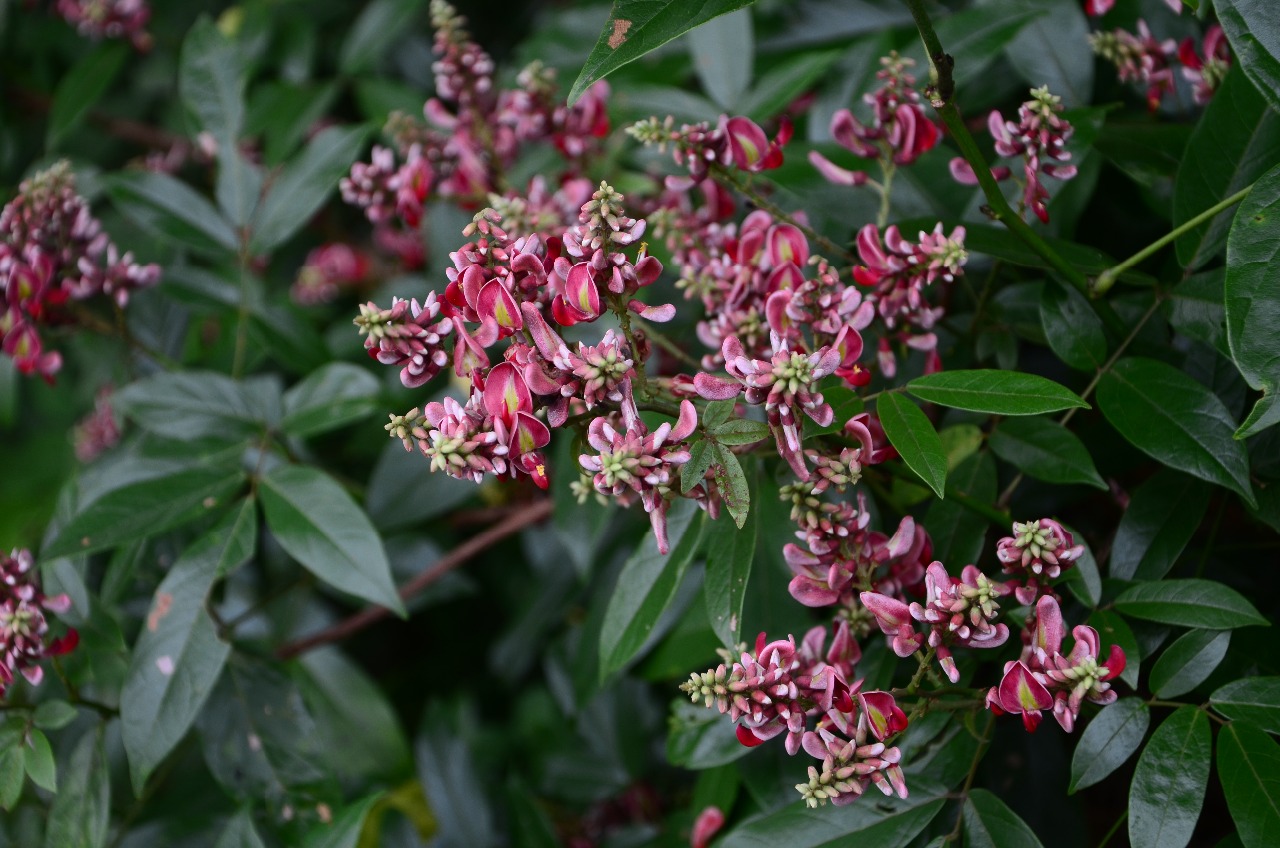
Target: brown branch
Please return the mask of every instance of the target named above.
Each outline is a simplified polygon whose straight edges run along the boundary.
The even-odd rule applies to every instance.
[[[109,115],[92,109],[87,115],[87,119],[109,135],[151,149],[166,149],[176,146],[190,147],[190,141],[183,136],[165,129],[129,119]],[[5,87],[5,94],[27,108],[47,113],[52,107],[52,99],[41,94],[10,85]]]
[[[552,513],[552,500],[545,499],[530,504],[450,551],[399,589],[399,595],[406,602],[476,555],[528,526],[546,519]],[[370,606],[331,626],[280,647],[274,652],[279,659],[288,660],[320,646],[343,640],[390,615],[390,610],[380,606]]]

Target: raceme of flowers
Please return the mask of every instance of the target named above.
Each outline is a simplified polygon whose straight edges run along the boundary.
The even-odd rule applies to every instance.
[[[55,12],[73,26],[81,35],[94,40],[128,38],[138,51],[148,51],[153,41],[145,29],[152,13],[147,0],[57,0]]]
[[[1231,64],[1231,53],[1222,29],[1217,23],[1208,26],[1198,47],[1194,38],[1185,38],[1180,44],[1171,39],[1159,39],[1154,36],[1147,21],[1138,19],[1135,33],[1119,27],[1109,31],[1097,31],[1090,34],[1090,43],[1095,53],[1115,66],[1120,81],[1134,84],[1142,88],[1149,108],[1153,112],[1158,109],[1166,96],[1175,92],[1174,65],[1180,65],[1181,75],[1191,84],[1193,101],[1197,106],[1206,104],[1223,80]],[[1180,11],[1182,5],[1178,2],[1174,11]]]
[[[44,669],[40,663],[44,658],[62,655],[74,649],[78,643],[77,631],[69,628],[63,636],[52,638],[46,613],[64,614],[70,607],[70,600],[66,594],[48,596],[42,593],[38,576],[30,551],[23,549],[6,554],[0,553],[0,699],[21,673],[32,685],[38,685],[43,679]]]

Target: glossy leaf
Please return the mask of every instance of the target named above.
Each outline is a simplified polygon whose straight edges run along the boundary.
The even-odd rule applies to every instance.
[[[285,394],[282,428],[293,436],[305,437],[335,429],[369,416],[375,410],[379,387],[378,380],[367,370],[348,363],[331,363],[309,375]]]
[[[215,138],[219,146],[234,145],[238,139],[244,116],[244,76],[238,47],[209,18],[201,18],[192,27],[183,43],[179,65],[179,89],[184,105],[198,118],[200,127]]]
[[[440,473],[430,473],[423,466],[418,455],[406,452],[399,440],[388,440],[375,463],[367,488],[366,501],[367,511],[377,527],[384,530],[404,527],[443,515],[476,496],[479,488],[470,480],[462,480]]]
[[[1227,718],[1252,722],[1270,733],[1280,733],[1280,677],[1251,677],[1234,681],[1219,688],[1210,696],[1210,702],[1216,711]]]
[[[49,848],[101,848],[107,844],[110,820],[110,778],[107,759],[103,743],[103,726],[99,725],[85,732],[73,748],[64,773],[64,778],[49,810],[45,845]]]
[[[1051,92],[1062,97],[1065,105],[1070,108],[1086,105],[1092,95],[1094,70],[1093,56],[1088,46],[1089,24],[1081,6],[1073,0],[1053,0],[1053,2],[1027,2],[1026,8],[1047,10],[1025,25],[1004,51],[1008,59],[1029,86],[1047,85]]]
[[[1049,346],[1064,363],[1078,370],[1092,372],[1103,365],[1107,356],[1107,343],[1101,320],[1085,298],[1073,288],[1063,285],[1045,284],[1039,305],[1041,320]]]
[[[1240,65],[1256,86],[1269,100],[1274,109],[1280,110],[1280,16],[1275,5],[1267,0],[1214,0],[1214,11],[1231,45],[1234,61]]]
[[[696,27],[719,16],[751,5],[755,0],[711,0],[698,4],[691,4],[682,0],[615,0],[602,32],[571,89],[567,99],[573,104],[592,83]]]
[[[749,510],[741,529],[722,519],[712,522],[707,533],[707,564],[703,589],[708,618],[717,636],[727,648],[738,644],[742,627],[742,613],[747,584],[751,574],[758,534],[759,508]]]
[[[1090,608],[1096,608],[1101,600],[1102,594],[1101,578],[1096,560],[1093,553],[1078,531],[1068,528],[1077,544],[1084,544],[1085,548],[1084,552],[1064,574],[1063,584],[1083,603]]]
[[[414,19],[424,4],[423,0],[376,0],[367,4],[350,29],[339,51],[339,67],[343,74],[351,76],[360,74],[372,68],[381,58],[385,56],[396,41],[406,36]]]
[[[632,659],[644,645],[661,615],[672,601],[698,545],[702,529],[703,514],[691,500],[681,499],[672,503],[667,512],[669,555],[658,553],[656,538],[647,531],[640,546],[623,567],[607,607],[600,636],[600,678],[606,679]]]
[[[1280,156],[1280,115],[1270,107],[1236,62],[1205,109],[1189,141],[1176,179],[1173,205],[1175,226],[1183,224],[1253,182],[1274,164]],[[1188,269],[1199,268],[1225,247],[1234,210],[1227,210],[1179,237],[1175,243],[1178,262]]]
[[[266,423],[242,383],[215,372],[188,371],[183,373],[163,373],[132,383],[113,396],[113,404],[144,428],[157,434],[185,440],[203,436],[223,436],[248,435]]]
[[[1210,345],[1224,356],[1230,356],[1225,323],[1224,292],[1225,269],[1219,268],[1195,274],[1173,287],[1164,305],[1164,313],[1174,328],[1182,334]]]
[[[1280,250],[1280,165],[1261,178],[1239,207],[1229,234],[1227,250],[1227,266],[1224,289],[1227,336],[1231,357],[1250,387],[1262,391],[1264,395],[1237,433],[1237,439],[1253,435],[1280,420],[1280,405],[1275,404],[1275,394],[1280,388]]]
[[[286,552],[319,578],[338,589],[387,608],[401,616],[405,615],[403,604],[392,581],[389,564],[381,540],[367,516],[337,482],[320,470],[305,466],[279,466],[262,479],[259,491],[268,527]]]
[[[979,370],[946,371],[914,379],[906,385],[909,392],[924,401],[959,409],[1002,415],[1032,415],[1074,408],[1089,408],[1088,404],[1066,388],[1048,379],[1031,374],[994,370]]]
[[[1166,649],[1151,669],[1149,686],[1159,699],[1167,699],[1186,694],[1204,682],[1217,667],[1225,656],[1230,643],[1231,631],[1192,630],[1179,638]]]
[[[996,795],[984,789],[974,789],[965,801],[963,813],[965,841],[970,848],[1041,848],[1042,844],[1028,825]]]
[[[182,182],[166,174],[146,171],[126,171],[105,178],[107,191],[117,209],[145,230],[179,246],[185,246],[211,256],[230,256],[236,249],[236,235],[230,224],[207,199]]]
[[[990,436],[988,442],[992,451],[999,457],[1033,478],[1060,484],[1082,484],[1105,490],[1107,486],[1098,473],[1086,448],[1071,431],[1056,422],[1041,418],[1011,418],[1002,421]]]
[[[1086,725],[1073,754],[1068,792],[1072,793],[1093,785],[1106,778],[1127,761],[1140,747],[1148,729],[1150,720],[1150,709],[1140,698],[1129,697],[1121,699],[1105,707]]]
[[[767,424],[763,422],[745,419],[733,419],[709,428],[710,433],[719,444],[732,446],[750,444],[770,438],[772,433]]]
[[[1132,492],[1129,505],[1122,516],[1113,544],[1109,564],[1110,576],[1124,580],[1159,580],[1169,572],[1199,526],[1208,507],[1212,490],[1198,479],[1168,469],[1162,469]]]
[[[1128,832],[1133,848],[1184,848],[1190,840],[1202,807],[1210,769],[1211,735],[1208,716],[1198,708],[1188,705],[1177,709],[1156,729],[1140,757],[1130,786]]]
[[[1236,591],[1217,581],[1198,579],[1172,579],[1138,584],[1122,592],[1115,600],[1116,609],[1127,616],[1173,625],[1217,630],[1254,625],[1268,625],[1269,621],[1257,611],[1252,604]]]
[[[873,845],[877,848],[905,848],[942,811],[945,801],[917,786],[908,799],[876,798],[873,804],[855,803],[840,807],[828,806],[811,810],[796,800],[772,812],[761,813],[746,819],[716,842],[717,848],[777,848],[780,844],[792,848],[839,848],[850,845]]]
[[[686,493],[703,481],[707,472],[716,460],[717,453],[716,446],[713,442],[704,439],[693,442],[689,449],[690,459],[680,467],[680,487],[682,493]]]
[[[130,50],[125,44],[118,42],[102,42],[84,54],[58,83],[50,110],[46,147],[55,148],[68,132],[75,128],[111,86],[129,58]]]
[[[907,466],[941,498],[945,497],[945,489],[947,474],[947,458],[941,441],[933,425],[923,411],[911,401],[896,393],[885,393],[877,400],[877,414],[889,440]]]
[[[928,528],[934,547],[934,557],[946,563],[962,562],[967,563],[978,561],[987,532],[987,523],[976,518],[973,513],[952,499],[938,499],[931,502],[923,523]],[[965,460],[950,474],[949,480],[951,489],[986,503],[993,503],[996,497],[996,468],[990,454],[981,450]]]
[[[1247,723],[1232,722],[1218,732],[1217,769],[1237,833],[1246,848],[1264,848],[1274,843],[1276,833],[1280,831],[1280,745],[1268,734]]]
[[[1130,443],[1163,464],[1236,491],[1251,506],[1256,505],[1249,479],[1247,455],[1243,444],[1233,438],[1234,421],[1222,401],[1207,388],[1182,371],[1161,361],[1130,356],[1118,362],[1099,382],[1097,392],[1098,405],[1109,423]]]
[[[218,637],[217,627],[204,606],[214,581],[251,557],[256,546],[257,514],[253,499],[248,499],[184,552],[159,585],[130,660],[129,673],[120,697],[121,729],[135,792],[142,792],[150,774],[185,736],[219,678],[232,646]]]

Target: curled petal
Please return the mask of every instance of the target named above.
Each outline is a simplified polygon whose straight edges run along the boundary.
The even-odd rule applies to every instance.
[[[866,172],[850,170],[837,165],[816,151],[810,151],[808,155],[809,162],[815,167],[824,178],[835,185],[856,186],[864,185],[870,177]]]
[[[510,427],[515,422],[518,412],[531,413],[533,409],[531,394],[524,379],[512,363],[504,362],[491,369],[485,379],[483,395],[483,404],[487,413],[501,420]]]
[[[719,377],[705,372],[700,372],[694,376],[694,386],[700,396],[709,400],[724,400],[736,397],[743,391],[743,385],[737,381]]]
[[[628,304],[628,308],[647,320],[657,323],[666,323],[674,319],[676,312],[675,304],[648,305],[638,300],[632,299]]]

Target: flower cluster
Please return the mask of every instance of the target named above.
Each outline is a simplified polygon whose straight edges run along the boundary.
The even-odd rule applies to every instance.
[[[47,613],[63,614],[71,607],[68,595],[47,596],[41,592],[38,576],[30,550],[13,550],[8,556],[0,552],[0,698],[20,673],[33,685],[38,685],[43,678],[43,667],[39,664],[42,659],[61,655],[71,651],[78,642],[78,632],[70,628],[63,637],[50,639]]]
[[[87,201],[76,192],[74,177],[67,162],[62,161],[22,182],[17,196],[0,211],[0,297],[4,298],[0,315],[0,345],[23,373],[38,373],[49,381],[62,365],[58,352],[45,351],[36,326],[52,319],[67,300],[106,295],[123,307],[132,290],[154,284],[161,274],[157,265],[138,265],[130,253],[120,254],[91,213]]]
[[[107,38],[128,38],[139,52],[149,50],[153,40],[145,29],[152,13],[146,0],[57,0],[55,11],[83,36],[96,40]]]
[[[1185,38],[1179,46],[1178,55],[1182,74],[1192,85],[1192,96],[1197,106],[1206,104],[1223,81],[1231,65],[1231,52],[1222,28],[1217,24],[1213,24],[1206,31],[1198,53],[1193,38]]]
[[[342,288],[356,285],[364,281],[369,271],[369,261],[367,257],[347,244],[339,243],[327,243],[310,251],[289,293],[293,301],[302,305],[312,305],[333,302]]]
[[[1046,86],[1031,90],[1031,99],[1020,106],[1018,122],[1006,121],[997,110],[990,114],[988,124],[998,156],[1023,158],[1022,210],[1030,209],[1045,224],[1049,218],[1046,204],[1050,196],[1041,175],[1064,181],[1073,178],[1078,170],[1074,165],[1059,164],[1070,160],[1071,155],[1065,148],[1075,129],[1059,114],[1062,110],[1061,97],[1050,94]],[[977,185],[977,177],[969,163],[960,157],[951,161],[951,173],[956,180],[964,184]],[[1007,166],[992,168],[992,176],[997,180],[1008,178],[1012,172]]]
[[[660,152],[671,146],[675,162],[687,170],[686,177],[667,177],[667,188],[683,190],[706,179],[714,165],[724,168],[731,166],[747,172],[757,172],[779,167],[783,161],[782,149],[792,136],[792,124],[783,120],[774,140],[770,141],[762,128],[750,119],[742,116],[722,116],[714,130],[707,121],[675,128],[673,119],[669,116],[661,121],[655,117],[636,123],[627,132],[646,145],[655,145]]]
[[[1153,111],[1157,109],[1165,94],[1174,90],[1174,78],[1171,62],[1176,50],[1176,43],[1171,39],[1158,40],[1154,37],[1146,21],[1139,19],[1136,34],[1123,29],[1093,32],[1090,36],[1090,44],[1097,55],[1116,66],[1119,80],[1144,86],[1148,106]]]
[[[808,806],[816,807],[829,801],[837,806],[854,802],[873,783],[885,794],[906,798],[908,793],[900,765],[901,753],[891,739],[907,728],[907,718],[890,693],[881,691],[861,692],[861,683],[852,676],[861,654],[846,622],[837,623],[830,647],[823,653],[826,631],[821,625],[810,630],[797,647],[794,637],[768,642],[762,632],[757,639],[754,653],[743,651],[738,660],[692,676],[681,688],[693,701],[727,714],[737,725],[738,739],[751,747],[783,734],[786,751],[793,756],[802,750],[821,763],[808,768],[808,781],[796,786]]]
[[[121,437],[120,428],[111,401],[113,388],[107,385],[96,394],[93,410],[76,425],[73,435],[74,450],[77,458],[81,463],[88,463],[104,452],[118,444]]]
[[[1044,518],[1035,521],[1013,524],[1013,536],[1001,538],[997,544],[997,557],[1003,565],[1004,573],[1022,576],[1024,583],[1014,589],[1017,600],[1025,606],[1032,606],[1039,596],[1049,591],[1042,581],[1059,577],[1063,568],[1067,568],[1084,554],[1084,546],[1075,544],[1072,534],[1053,519]]]

